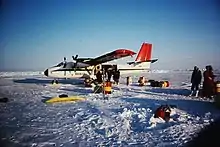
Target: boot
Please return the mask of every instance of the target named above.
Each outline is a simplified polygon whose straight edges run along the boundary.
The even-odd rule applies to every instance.
[[[198,97],[199,93],[199,89],[198,91],[197,89],[195,97]]]
[[[193,90],[192,90],[190,95],[188,96],[192,96],[194,92]]]

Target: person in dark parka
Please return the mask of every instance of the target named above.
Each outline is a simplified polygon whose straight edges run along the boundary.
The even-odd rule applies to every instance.
[[[190,96],[194,95],[195,92],[195,96],[198,97],[199,91],[199,85],[201,84],[202,74],[198,67],[196,66],[194,66],[194,68],[191,78],[191,84],[192,82],[191,88],[191,92]]]
[[[119,83],[120,75],[120,71],[118,70],[116,70],[113,75],[114,82],[118,85]]]
[[[96,80],[98,83],[99,84],[103,82],[102,78],[102,74],[101,71],[98,71],[96,74]]]
[[[107,80],[110,81],[111,81],[112,74],[112,70],[107,70]]]

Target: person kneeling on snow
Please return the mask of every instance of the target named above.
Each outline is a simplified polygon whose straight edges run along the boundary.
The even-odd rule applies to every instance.
[[[159,118],[159,117],[166,121],[167,123],[170,119],[171,108],[167,105],[161,105],[160,107],[156,109],[154,116],[154,118]]]

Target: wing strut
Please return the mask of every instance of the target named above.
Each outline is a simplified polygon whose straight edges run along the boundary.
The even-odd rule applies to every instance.
[[[88,67],[85,67],[86,71],[90,74],[88,75],[91,75],[91,72],[86,68]]]

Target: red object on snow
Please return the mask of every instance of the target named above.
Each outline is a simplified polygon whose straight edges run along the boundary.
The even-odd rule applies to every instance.
[[[155,118],[159,118],[159,117],[165,120],[165,121],[169,121],[170,117],[171,109],[168,105],[162,105],[158,108],[157,109],[155,112],[154,116]]]

